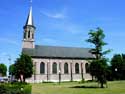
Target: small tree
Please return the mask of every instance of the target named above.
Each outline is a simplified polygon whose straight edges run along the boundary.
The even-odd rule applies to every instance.
[[[90,74],[93,76],[91,77],[95,76],[100,84],[101,84],[101,88],[103,88],[103,84],[106,83],[106,70],[107,66],[106,61],[107,61],[104,56],[106,54],[111,51],[109,50],[103,51],[102,47],[108,44],[106,43],[102,40],[106,37],[105,36],[102,29],[98,28],[97,27],[97,31],[95,31],[91,30],[89,33],[89,39],[85,40],[88,42],[94,45],[94,47],[90,52],[95,55],[95,60],[92,60],[91,64],[90,62]]]
[[[21,57],[19,59],[18,57],[14,65],[15,67],[15,76],[16,78],[21,80],[22,83],[22,79],[23,77],[23,82],[25,82],[25,79],[31,77],[33,73],[33,63],[31,57],[27,55],[23,54],[19,56]]]
[[[1,76],[6,76],[7,69],[6,65],[2,63],[1,65],[0,63],[0,73],[3,75]]]

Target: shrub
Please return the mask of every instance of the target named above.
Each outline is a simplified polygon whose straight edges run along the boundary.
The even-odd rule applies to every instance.
[[[15,84],[0,84],[0,94],[31,94],[31,85],[27,84],[17,83],[13,83]]]
[[[8,88],[4,85],[0,85],[0,94],[10,94],[8,92]]]

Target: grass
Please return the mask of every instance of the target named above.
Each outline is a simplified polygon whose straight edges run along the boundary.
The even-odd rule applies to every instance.
[[[108,88],[97,88],[98,86],[98,84],[94,82],[83,83],[73,82],[61,83],[60,85],[57,83],[46,83],[36,84],[32,84],[32,94],[125,94],[125,81],[114,81],[112,82],[108,82]]]

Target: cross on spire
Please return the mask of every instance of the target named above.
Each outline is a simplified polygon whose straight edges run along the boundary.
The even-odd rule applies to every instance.
[[[30,0],[30,6],[32,6],[32,0]]]

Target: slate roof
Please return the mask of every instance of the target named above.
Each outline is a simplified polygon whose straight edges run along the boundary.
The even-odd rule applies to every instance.
[[[74,58],[79,59],[87,59],[94,58],[94,57],[90,52],[91,49],[89,48],[84,48],[70,47],[66,47],[52,46],[35,45],[35,48],[34,49],[24,48],[22,49],[22,53],[30,55],[32,57],[42,57],[46,58],[44,57],[49,58],[71,58],[76,59]]]

